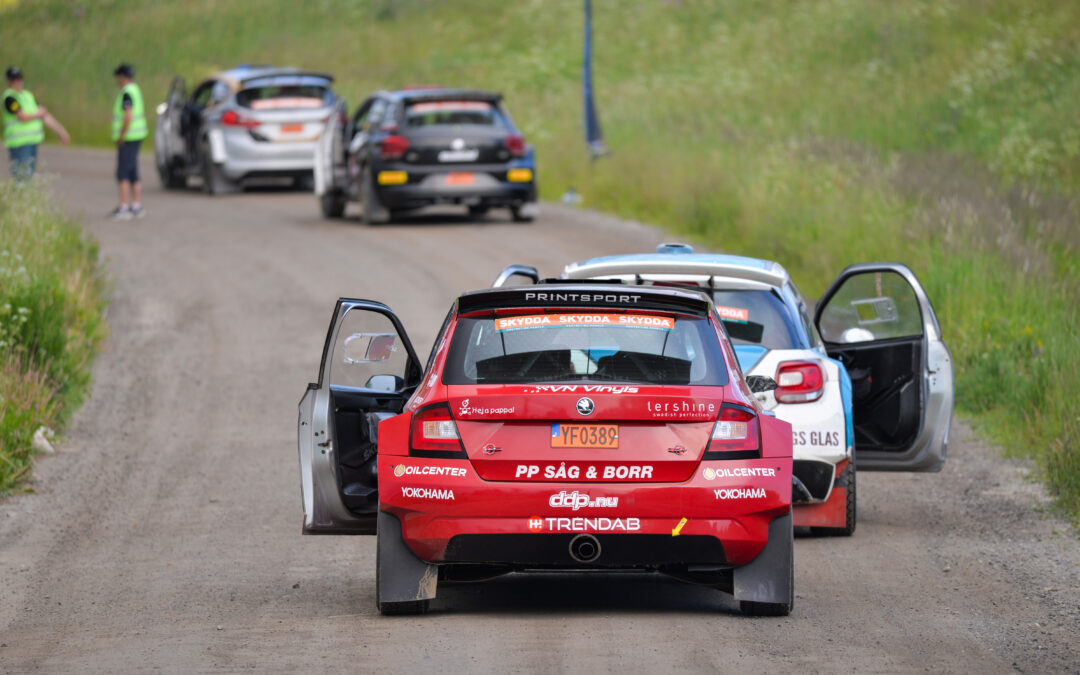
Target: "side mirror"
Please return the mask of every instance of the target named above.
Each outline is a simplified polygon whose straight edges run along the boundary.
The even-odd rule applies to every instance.
[[[756,394],[773,391],[778,388],[776,381],[771,377],[756,375],[752,375],[745,378],[747,384],[751,392]]]
[[[156,115],[160,116],[164,115],[168,109],[168,105],[165,101],[156,106]]]
[[[372,375],[367,382],[364,388],[378,391],[393,392],[401,391],[405,386],[405,382],[401,377],[394,375]]]

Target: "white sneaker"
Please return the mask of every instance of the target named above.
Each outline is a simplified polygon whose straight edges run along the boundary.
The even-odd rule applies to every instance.
[[[145,209],[141,206],[134,206],[130,207],[130,212],[134,218],[139,219],[143,218],[145,215]]]
[[[114,220],[129,220],[133,218],[133,214],[130,208],[126,205],[122,205],[115,208],[107,214],[107,218]]]

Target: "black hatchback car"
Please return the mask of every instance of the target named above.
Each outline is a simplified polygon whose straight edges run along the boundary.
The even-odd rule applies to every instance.
[[[344,103],[340,104],[316,146],[314,179],[323,214],[330,219],[343,216],[348,201],[360,201],[365,222],[388,222],[399,213],[438,204],[457,204],[467,207],[470,214],[481,215],[494,207],[508,208],[515,221],[532,221],[537,211],[536,171],[533,148],[527,144],[507,113],[500,94],[481,91],[438,88],[419,88],[374,93],[349,117]]]

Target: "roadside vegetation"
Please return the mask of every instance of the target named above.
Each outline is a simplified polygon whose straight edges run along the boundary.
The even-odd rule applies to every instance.
[[[339,89],[354,106],[371,89],[424,83],[499,88],[538,154],[543,197],[555,199],[572,186],[591,207],[659,224],[704,246],[782,261],[810,295],[816,295],[848,263],[879,259],[905,261],[920,275],[934,300],[956,363],[959,412],[1010,454],[1029,456],[1063,509],[1080,523],[1080,383],[1080,251],[1080,117],[1080,4],[1053,0],[792,1],[595,0],[597,101],[612,155],[591,164],[586,158],[581,128],[581,1],[571,0],[425,2],[420,0],[374,0],[364,3],[264,0],[255,11],[249,3],[203,0],[182,3],[38,0],[13,4],[2,17],[4,43],[21,58],[30,86],[82,143],[106,143],[114,89],[109,72],[121,59],[135,63],[150,107],[164,98],[173,74],[184,74],[190,84],[217,69],[241,63],[273,62],[325,69],[338,75]]]
[[[80,227],[53,205],[48,182],[38,179],[32,184],[21,185],[0,181],[0,496],[11,491],[31,470],[33,436],[39,428],[60,429],[88,391],[91,360],[104,334],[104,284],[98,268],[96,244],[87,238]]]

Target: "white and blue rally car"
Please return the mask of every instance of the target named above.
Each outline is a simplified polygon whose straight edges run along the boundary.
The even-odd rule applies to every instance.
[[[570,264],[564,270],[562,278],[603,280],[638,285],[696,286],[711,295],[746,379],[767,378],[776,389],[756,394],[764,410],[793,425],[793,488],[794,524],[822,535],[852,535],[856,525],[856,456],[859,470],[900,471],[939,471],[945,462],[953,405],[953,377],[951,359],[934,310],[921,284],[908,267],[899,263],[866,263],[847,267],[826,291],[814,312],[780,263],[734,255],[698,254],[685,244],[664,244],[654,253],[603,257]],[[502,286],[514,274],[537,279],[534,268],[510,266],[495,283]]]

